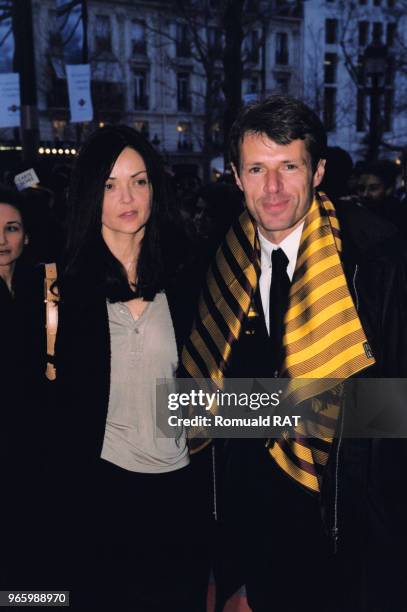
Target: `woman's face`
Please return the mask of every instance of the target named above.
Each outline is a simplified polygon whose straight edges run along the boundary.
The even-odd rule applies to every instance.
[[[28,243],[28,238],[25,232],[20,212],[10,204],[0,202],[0,266],[10,266],[19,258],[23,250],[24,245]]]
[[[126,147],[118,157],[105,184],[105,191],[103,200],[102,221],[102,234],[105,239],[117,234],[132,235],[143,232],[151,212],[152,189],[148,177],[144,160],[133,148]]]

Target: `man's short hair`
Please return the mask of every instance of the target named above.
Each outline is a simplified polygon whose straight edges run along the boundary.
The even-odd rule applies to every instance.
[[[311,157],[312,170],[316,170],[319,160],[324,158],[327,144],[327,136],[322,123],[316,113],[300,100],[288,96],[272,95],[264,101],[252,104],[242,109],[232,127],[230,135],[230,157],[238,173],[240,166],[240,147],[246,133],[263,134],[276,143],[282,145],[287,145],[295,140],[300,139],[305,141],[306,148]]]

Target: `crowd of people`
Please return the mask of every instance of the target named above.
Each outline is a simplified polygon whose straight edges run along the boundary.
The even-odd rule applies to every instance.
[[[243,109],[232,128],[230,142],[231,174],[204,186],[198,176],[186,183],[166,170],[156,150],[140,133],[127,126],[99,127],[83,144],[72,168],[58,168],[38,185],[17,193],[8,171],[0,188],[0,321],[3,423],[0,448],[4,483],[0,584],[2,590],[70,590],[71,609],[147,612],[206,612],[209,574],[215,575],[218,612],[237,588],[244,585],[252,612],[312,610],[316,612],[402,612],[407,609],[403,592],[404,515],[407,509],[403,481],[407,447],[403,439],[342,439],[343,413],[359,408],[343,391],[343,381],[355,378],[407,378],[407,154],[399,166],[388,160],[355,163],[343,149],[327,146],[326,132],[313,110],[289,96],[274,96]],[[276,439],[243,438],[190,443],[183,428],[173,439],[156,434],[156,384],[164,379],[171,393],[178,378],[212,379],[219,386],[223,379],[310,378],[335,382],[298,400],[330,423],[332,434],[307,436],[297,430]],[[57,306],[57,323],[51,332],[49,301]]]

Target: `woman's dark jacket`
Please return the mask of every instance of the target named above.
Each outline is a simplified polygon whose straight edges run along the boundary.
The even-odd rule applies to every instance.
[[[0,279],[0,335],[2,348],[0,354],[2,426],[0,432],[0,449],[2,484],[6,493],[2,505],[2,547],[0,563],[0,578],[3,582],[3,587],[30,588],[47,586],[39,580],[43,559],[40,551],[47,549],[44,527],[49,506],[46,502],[48,498],[46,473],[50,464],[47,431],[49,423],[49,412],[52,405],[50,385],[45,376],[46,362],[46,344],[44,290],[44,269],[42,265],[35,266],[22,258],[17,263],[13,278],[13,296],[8,290],[4,282]]]
[[[88,466],[91,470],[100,457],[103,443],[110,391],[110,338],[106,298],[100,284],[90,275],[71,287],[70,291],[63,294],[59,307],[59,318],[56,345],[57,392],[60,404],[58,454],[72,469],[75,464],[83,473]],[[179,353],[183,342],[190,330],[193,304],[188,301],[188,292],[174,281],[165,291],[169,305]]]

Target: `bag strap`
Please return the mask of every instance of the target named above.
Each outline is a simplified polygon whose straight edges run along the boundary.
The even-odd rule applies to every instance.
[[[57,279],[57,268],[55,263],[46,263],[45,267],[44,292],[46,309],[46,327],[47,349],[47,358],[46,377],[51,381],[56,379],[56,370],[54,362],[55,348],[55,342],[58,325],[58,305],[59,297],[57,292],[51,290],[53,284]]]

